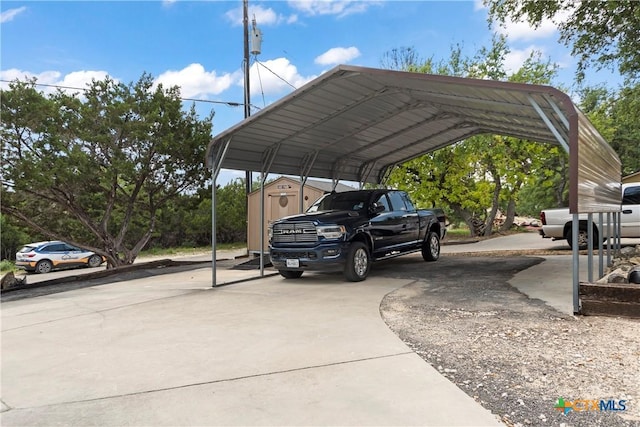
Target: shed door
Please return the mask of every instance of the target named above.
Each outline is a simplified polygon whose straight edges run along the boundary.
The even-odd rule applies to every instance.
[[[271,208],[268,219],[274,221],[285,216],[297,214],[299,210],[298,201],[298,194],[291,192],[281,192],[277,193],[269,194],[269,204]]]

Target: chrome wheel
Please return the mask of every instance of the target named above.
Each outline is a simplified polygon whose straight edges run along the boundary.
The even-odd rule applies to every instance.
[[[363,281],[367,276],[371,266],[371,262],[368,247],[362,242],[351,242],[344,270],[344,275],[347,280],[352,281]]]
[[[354,271],[359,278],[365,276],[368,270],[368,254],[364,248],[359,248],[354,255]]]
[[[425,261],[435,261],[439,258],[440,252],[440,241],[439,236],[436,232],[430,231],[428,235],[422,246],[422,256]]]

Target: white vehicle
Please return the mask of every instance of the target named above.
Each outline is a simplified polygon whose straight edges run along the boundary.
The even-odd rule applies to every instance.
[[[67,243],[59,241],[44,241],[25,245],[22,249],[16,253],[16,267],[24,269],[28,271],[39,273],[47,273],[55,269],[82,267],[99,267],[105,260],[105,258],[93,252],[73,246]]]
[[[621,217],[620,224],[620,238],[640,238],[640,183],[629,183],[622,185],[623,196]],[[558,209],[549,209],[541,211],[540,216],[543,228],[539,231],[543,238],[551,238],[554,240],[559,240],[566,239],[569,245],[572,246],[572,225],[573,217],[568,208],[562,208]],[[587,221],[587,214],[579,214],[579,228],[578,243],[579,249],[586,249],[588,244]],[[604,225],[602,233],[598,228],[598,214],[593,214],[593,235],[594,247],[597,247],[597,242],[600,235],[603,239],[607,237],[607,215],[605,214],[603,219]]]

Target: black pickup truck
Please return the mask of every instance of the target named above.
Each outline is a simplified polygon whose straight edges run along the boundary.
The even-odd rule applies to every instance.
[[[269,253],[272,264],[284,278],[299,278],[305,270],[324,271],[343,271],[345,278],[350,281],[362,281],[367,277],[372,262],[413,252],[421,251],[425,261],[436,261],[440,254],[440,241],[446,234],[445,214],[441,209],[417,210],[404,191],[377,189],[328,193],[318,200],[303,214],[281,218],[269,226]]]

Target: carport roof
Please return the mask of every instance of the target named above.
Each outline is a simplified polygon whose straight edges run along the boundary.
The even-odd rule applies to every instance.
[[[252,116],[214,137],[208,146],[207,165],[215,171],[221,168],[362,182],[382,183],[394,166],[421,155],[479,134],[491,133],[562,145],[570,154],[572,212],[590,210],[596,203],[599,211],[610,209],[613,204],[619,210],[620,163],[618,157],[565,93],[547,86],[473,79],[340,65],[336,67]],[[579,193],[585,205],[578,206]]]

